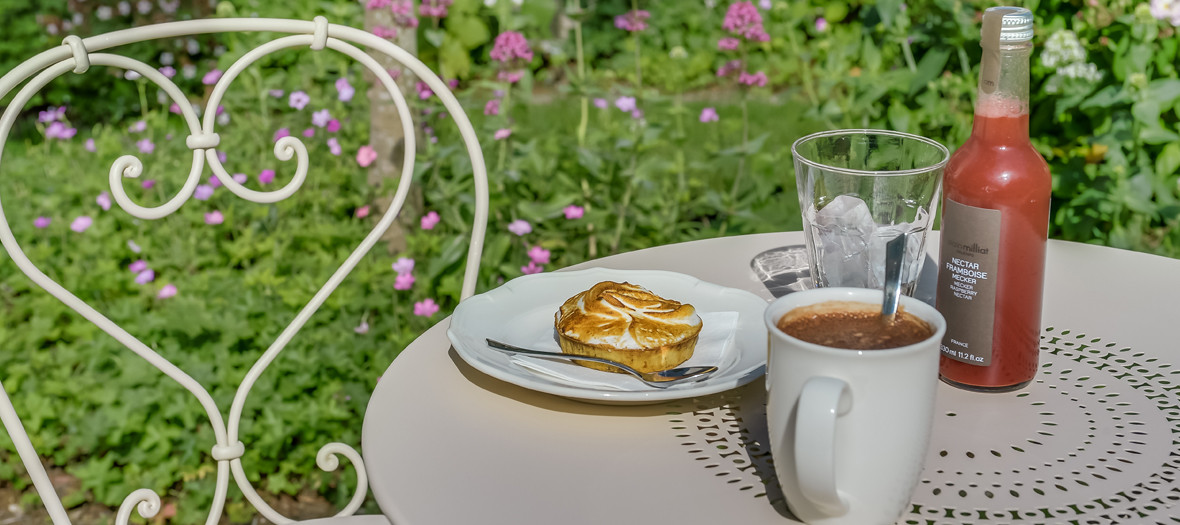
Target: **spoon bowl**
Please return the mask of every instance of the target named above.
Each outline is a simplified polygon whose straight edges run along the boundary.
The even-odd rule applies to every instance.
[[[647,385],[657,388],[667,388],[676,384],[696,382],[704,379],[719,369],[715,366],[697,366],[681,367],[653,372],[641,372],[621,363],[606,359],[593,356],[574,354],[541,351],[522,348],[497,341],[489,338],[486,342],[490,348],[510,354],[515,354],[572,361],[577,360],[591,361],[609,365],[635,377]]]
[[[884,297],[881,315],[886,322],[891,322],[897,310],[899,301],[901,282],[901,271],[907,243],[907,234],[903,232],[886,243],[885,252],[885,265]]]

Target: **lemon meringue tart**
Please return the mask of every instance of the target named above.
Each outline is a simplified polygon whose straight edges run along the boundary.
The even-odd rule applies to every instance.
[[[692,305],[663,298],[639,285],[604,281],[566,300],[555,315],[555,323],[562,352],[604,358],[624,364],[643,372],[652,372],[670,369],[688,360],[692,355],[703,325],[702,320]],[[609,365],[584,361],[574,361],[582,366],[605,371],[618,371]]]

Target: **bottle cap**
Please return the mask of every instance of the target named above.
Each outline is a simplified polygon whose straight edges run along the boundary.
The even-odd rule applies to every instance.
[[[985,11],[985,18],[990,13],[1002,14],[999,42],[1023,42],[1030,41],[1033,36],[1034,17],[1031,11],[1026,8],[1018,7],[1003,6],[990,8]]]

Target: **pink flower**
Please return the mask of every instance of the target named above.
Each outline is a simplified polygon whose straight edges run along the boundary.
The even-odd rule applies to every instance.
[[[223,151],[217,151],[217,157],[219,161],[223,164],[226,162],[227,158],[227,154]]]
[[[751,41],[762,42],[770,41],[769,35],[765,32],[761,15],[756,7],[750,1],[742,1],[730,5],[723,21],[723,29]]]
[[[67,140],[73,137],[77,132],[76,128],[72,128],[59,121],[53,121],[46,129],[45,134],[47,138]]]
[[[422,0],[419,9],[419,15],[423,17],[434,18],[443,18],[447,16],[448,12],[448,6],[451,5],[453,0]]]
[[[217,188],[222,186],[220,179],[215,175],[211,175],[208,179],[209,185],[213,188]]]
[[[651,16],[649,12],[644,10],[632,10],[622,15],[616,16],[614,20],[615,26],[620,29],[631,32],[637,32],[645,30],[648,26],[647,21]]]
[[[415,86],[419,99],[424,100],[430,98],[433,94],[433,92],[425,82],[418,81]]]
[[[141,182],[141,187],[144,189],[150,189],[154,187],[156,183],[157,182],[153,179],[146,179]]]
[[[176,286],[170,283],[163,286],[157,295],[157,298],[162,299],[170,298],[175,296],[178,294],[178,290]]]
[[[441,220],[441,219],[437,212],[431,211],[426,214],[420,219],[420,225],[422,229],[426,230],[430,230],[434,228]]]
[[[699,121],[703,123],[711,122],[715,122],[719,120],[719,116],[715,108],[711,107],[707,107],[702,109],[699,117]]]
[[[169,111],[172,113],[176,114],[180,114],[183,112],[180,108],[176,103],[172,103],[169,107]]]
[[[154,281],[155,277],[155,273],[152,269],[147,269],[140,272],[138,272],[134,280],[138,284],[142,285]]]
[[[644,115],[643,111],[639,109],[636,109],[631,112],[631,117],[636,120],[638,120],[642,119]]]
[[[214,190],[213,186],[207,185],[198,185],[195,189],[193,195],[195,199],[203,201],[207,200],[213,196]]]
[[[536,263],[531,260],[528,265],[520,267],[522,274],[527,275],[541,273],[544,269]]]
[[[274,170],[268,169],[264,169],[259,173],[258,177],[259,183],[263,185],[267,185],[273,182],[276,175]]]
[[[88,138],[84,144],[85,149],[90,152],[96,152],[96,144],[94,138]]]
[[[93,224],[93,220],[91,217],[82,215],[76,218],[71,222],[70,229],[75,232],[81,233],[87,230]]]
[[[146,130],[146,122],[143,120],[139,120],[134,123],[130,126],[129,126],[128,130],[132,132],[142,132]]]
[[[358,334],[366,334],[369,332],[370,328],[369,324],[365,321],[362,321],[359,325],[354,328],[354,332]]]
[[[154,151],[155,147],[154,143],[149,139],[145,138],[135,142],[140,152],[146,154],[150,154]]]
[[[217,69],[213,69],[205,74],[202,79],[202,83],[205,85],[211,85],[216,84],[223,74],[221,70]]]
[[[527,221],[520,219],[518,219],[511,222],[507,227],[508,230],[518,236],[522,236],[531,232],[532,228],[531,224]]]
[[[356,209],[355,214],[356,218],[363,218],[369,215],[371,210],[369,205],[365,205]]]
[[[373,27],[372,32],[375,35],[381,38],[392,39],[396,38],[398,34],[397,28],[378,25]]]
[[[437,313],[440,307],[430,298],[425,299],[425,300],[414,303],[414,308],[413,312],[415,316],[430,317]]]
[[[387,7],[391,4],[391,0],[368,0],[366,5],[366,9],[372,10]]]
[[[524,74],[523,70],[518,70],[514,71],[500,71],[497,75],[497,79],[510,84],[514,84],[518,82],[523,78]]]
[[[335,119],[330,119],[326,125],[326,130],[331,133],[338,132],[341,128],[341,124],[339,120]]]
[[[317,127],[324,127],[328,124],[331,119],[330,113],[328,109],[323,109],[319,111],[313,112],[311,120],[312,124]]]
[[[332,137],[327,140],[327,144],[329,148],[330,153],[338,157],[342,152],[342,148],[336,138]]]
[[[112,203],[111,198],[108,192],[102,191],[96,198],[96,202],[104,211],[108,211],[111,207]]]
[[[504,63],[509,62],[517,58],[526,61],[531,61],[533,58],[533,53],[527,41],[521,33],[513,31],[505,31],[496,37],[490,56],[493,60]]]
[[[49,107],[47,110],[41,111],[39,113],[38,121],[42,123],[49,123],[53,122],[59,118],[57,112],[57,108],[53,107]]]
[[[173,78],[177,73],[176,69],[170,66],[164,66],[159,68],[159,72],[167,78]]]
[[[232,179],[239,184],[244,184],[248,181],[248,177],[242,173],[232,174]]]
[[[280,98],[285,94],[284,90],[278,89],[272,89],[268,91],[269,95],[274,98]]]
[[[415,260],[411,258],[399,257],[392,265],[392,269],[399,274],[408,274],[412,272],[415,266]]]
[[[606,109],[609,104],[607,100],[603,98],[595,98],[593,102],[594,106],[600,109]]]
[[[512,133],[511,129],[505,128],[501,128],[495,132],[493,138],[496,140],[502,140],[509,137]]]
[[[636,100],[634,97],[621,96],[616,99],[615,106],[620,110],[624,112],[632,112],[637,109]]]
[[[568,220],[574,220],[582,218],[584,214],[584,208],[580,206],[574,205],[569,205],[563,209],[564,216]]]
[[[742,64],[741,60],[732,60],[722,65],[718,70],[716,76],[719,77],[724,77],[729,75],[734,72],[741,70]]]
[[[314,137],[315,133],[315,128],[306,128],[302,133],[303,136],[309,138]]]
[[[272,140],[276,142],[282,138],[290,136],[290,132],[288,128],[280,128],[273,134]]]
[[[484,115],[495,116],[499,115],[500,111],[500,99],[492,99],[487,102],[484,109]]]
[[[537,264],[548,264],[550,261],[551,252],[538,245],[534,245],[528,252],[527,254],[531,261]]]
[[[365,145],[360,147],[356,155],[356,160],[361,167],[367,167],[375,161],[378,155],[372,147],[368,145]]]
[[[304,109],[310,102],[310,96],[306,93],[302,91],[297,91],[291,93],[288,99],[289,106],[295,109],[300,110]]]
[[[762,87],[766,86],[768,80],[766,74],[760,70],[759,72],[752,74],[742,72],[739,76],[739,83],[744,85]]]
[[[817,32],[823,32],[827,29],[828,24],[827,20],[823,17],[818,17],[815,22],[815,28]]]
[[[413,275],[409,273],[400,273],[395,277],[395,281],[393,286],[395,290],[407,290],[411,289],[415,281],[415,279]]]
[[[204,214],[204,220],[206,224],[211,225],[218,225],[224,223],[224,216],[219,210],[215,210]]]
[[[725,51],[730,51],[738,49],[741,41],[736,38],[730,37],[726,37],[718,40],[717,45],[718,49]]]
[[[34,221],[34,226],[39,229],[42,229],[47,227],[51,224],[52,220],[50,218],[42,216],[38,216]]]
[[[130,272],[138,274],[148,269],[148,265],[145,260],[139,259],[129,265],[128,269]]]

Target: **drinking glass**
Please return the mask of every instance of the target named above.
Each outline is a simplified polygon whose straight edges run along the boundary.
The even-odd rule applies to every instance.
[[[814,287],[834,287],[883,288],[885,244],[902,233],[908,234],[905,258],[902,267],[902,294],[913,295],[925,256],[926,237],[935,216],[943,170],[950,156],[947,148],[928,138],[896,131],[863,129],[826,131],[802,137],[792,145],[798,193],[812,281]]]

